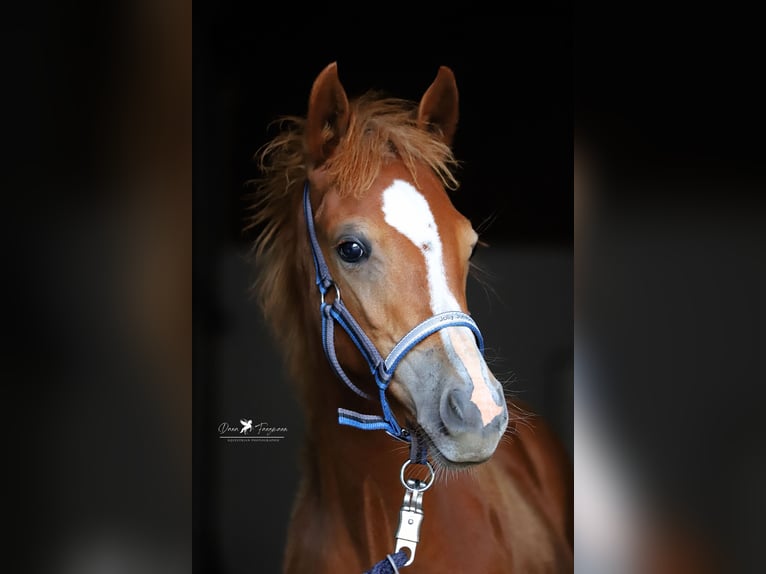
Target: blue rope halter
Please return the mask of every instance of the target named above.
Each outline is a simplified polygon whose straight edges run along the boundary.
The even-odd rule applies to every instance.
[[[304,211],[316,275],[316,284],[320,293],[320,308],[322,327],[322,339],[325,355],[336,374],[356,395],[372,400],[372,396],[357,387],[344,372],[336,356],[334,334],[334,322],[338,323],[349,336],[367,362],[376,382],[383,416],[362,414],[343,408],[338,409],[338,423],[364,430],[384,430],[393,437],[409,443],[414,447],[411,456],[413,462],[424,463],[426,456],[425,448],[413,441],[412,434],[399,425],[388,403],[386,391],[397,366],[407,353],[427,337],[446,327],[467,327],[473,332],[477,340],[480,351],[484,351],[483,341],[479,328],[470,316],[460,311],[453,311],[437,314],[423,321],[403,336],[384,360],[375,346],[342,302],[338,285],[333,281],[316,236],[309,192],[309,185],[306,181],[304,188]],[[326,295],[330,290],[335,290],[335,296],[331,302],[326,301]]]

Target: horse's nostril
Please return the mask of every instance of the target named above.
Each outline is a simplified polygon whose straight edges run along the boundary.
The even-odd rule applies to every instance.
[[[455,391],[449,394],[448,402],[451,409],[454,413],[460,420],[464,420],[463,411],[459,403],[459,399]]]
[[[461,389],[453,389],[448,391],[443,395],[440,410],[441,417],[447,434],[451,434],[467,432],[473,432],[482,428],[480,414],[477,408],[470,400],[469,396],[465,390]]]

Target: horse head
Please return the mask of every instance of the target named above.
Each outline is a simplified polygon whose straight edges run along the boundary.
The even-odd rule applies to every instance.
[[[347,308],[382,355],[389,352],[413,326],[437,314],[454,311],[468,313],[466,286],[471,257],[479,237],[470,223],[453,205],[447,190],[457,185],[450,169],[454,164],[451,146],[458,119],[458,92],[453,71],[443,66],[417,105],[408,106],[400,100],[362,97],[350,102],[333,62],[318,75],[311,90],[304,139],[308,179],[317,240]],[[421,340],[400,362],[387,390],[394,413],[426,441],[435,460],[448,467],[459,468],[485,461],[493,454],[509,422],[504,390],[487,365],[471,328],[450,325]],[[337,357],[344,370],[359,380],[369,376],[369,368],[348,336],[337,334]]]

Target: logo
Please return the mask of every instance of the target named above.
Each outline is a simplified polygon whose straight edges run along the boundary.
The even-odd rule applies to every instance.
[[[239,420],[240,425],[233,425],[226,421],[222,422],[218,425],[218,434],[220,439],[224,439],[228,442],[246,442],[251,443],[278,442],[285,439],[288,431],[287,427],[270,424],[269,422],[263,421],[256,423],[251,419],[244,417]]]
[[[247,433],[252,431],[252,419],[248,419],[247,421],[243,419],[240,419],[240,422],[243,426],[241,430],[240,429],[240,434],[247,434]]]

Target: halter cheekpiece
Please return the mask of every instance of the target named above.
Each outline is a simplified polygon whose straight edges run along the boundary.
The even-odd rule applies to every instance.
[[[383,416],[362,414],[343,408],[338,409],[338,423],[364,430],[384,430],[393,437],[416,446],[409,431],[399,425],[388,403],[386,391],[397,366],[407,353],[427,337],[446,327],[467,327],[474,333],[480,350],[484,352],[483,341],[479,328],[470,316],[460,311],[451,311],[437,314],[418,324],[400,339],[385,359],[383,357],[342,302],[340,289],[331,276],[316,235],[310,199],[309,185],[306,181],[304,188],[304,211],[316,275],[316,284],[320,293],[320,304],[322,339],[325,354],[336,375],[356,394],[371,400],[372,396],[357,387],[344,372],[336,356],[334,334],[334,323],[338,323],[354,343],[368,364],[377,386]],[[417,448],[411,457],[414,462],[425,462],[425,449]]]

